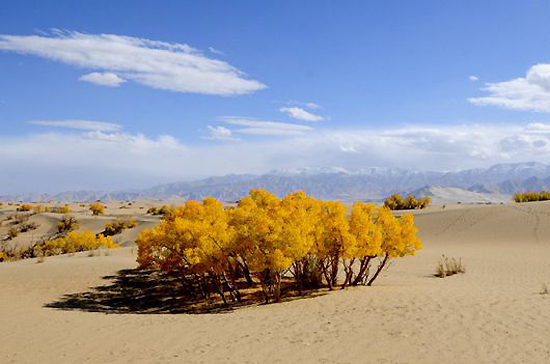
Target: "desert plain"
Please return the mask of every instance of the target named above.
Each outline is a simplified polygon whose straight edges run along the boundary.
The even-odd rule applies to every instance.
[[[550,295],[545,288],[550,286],[550,202],[435,205],[413,213],[424,247],[416,255],[394,261],[373,286],[327,292],[273,304],[260,304],[217,312],[189,313],[179,310],[169,290],[156,290],[133,273],[137,266],[135,240],[139,231],[156,225],[160,218],[145,214],[149,207],[163,205],[157,201],[133,201],[131,205],[126,202],[109,202],[104,216],[92,216],[86,204],[71,203],[71,215],[81,222],[80,228],[100,233],[106,223],[122,216],[131,216],[138,225],[114,237],[121,249],[102,250],[92,256],[86,252],[0,263],[0,363],[394,363],[550,363]],[[61,214],[43,213],[30,217],[40,226],[35,230],[19,234],[10,244],[28,245],[34,237],[54,230]],[[462,259],[467,272],[444,278],[434,277],[436,266],[442,255]],[[0,208],[0,220],[15,212],[15,206],[4,203]],[[0,237],[6,233],[7,225],[0,226]]]

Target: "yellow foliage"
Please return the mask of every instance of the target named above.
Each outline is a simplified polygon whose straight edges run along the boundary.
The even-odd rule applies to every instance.
[[[63,205],[65,206],[55,206],[49,209],[53,213],[57,213],[66,214],[70,212],[70,208],[68,204]]]
[[[103,248],[118,248],[119,246],[114,243],[110,237],[105,237],[101,234],[97,235],[90,231],[85,231],[81,232],[69,232],[66,237],[59,238],[47,241],[40,247],[46,255],[51,255],[60,254]]]
[[[523,202],[539,201],[543,201],[550,200],[550,192],[544,191],[546,190],[543,190],[539,192],[534,191],[520,192],[514,194],[513,198],[516,203]]]
[[[20,212],[24,212],[31,211],[33,208],[33,206],[29,204],[22,204],[21,206],[16,209],[16,210]]]
[[[397,194],[393,194],[384,201],[384,206],[389,208],[391,210],[403,210],[418,209],[422,209],[428,206],[431,202],[431,197],[427,196],[421,198],[417,200],[414,195],[408,195],[404,200],[401,195]]]
[[[33,208],[33,212],[37,214],[39,214],[43,212],[44,211],[44,207],[41,205],[35,205]]]
[[[105,208],[103,204],[99,202],[95,202],[91,204],[90,205],[89,210],[91,211],[94,216],[101,215],[105,214],[104,213],[104,210]]]
[[[390,259],[411,255],[422,246],[411,216],[395,217],[389,208],[358,202],[354,203],[349,217],[343,204],[338,201],[322,201],[307,195],[301,191],[291,193],[282,199],[271,193],[261,189],[252,189],[249,194],[241,199],[236,207],[226,208],[215,198],[209,197],[200,202],[188,201],[183,205],[172,209],[156,227],[141,232],[136,242],[138,246],[138,262],[141,267],[155,267],[165,270],[178,270],[197,279],[200,287],[212,287],[225,300],[227,291],[233,299],[240,300],[238,279],[246,278],[247,284],[252,285],[254,276],[261,285],[266,299],[272,296],[275,300],[279,299],[281,283],[287,271],[291,273],[300,291],[318,272],[330,289],[338,283],[338,268],[343,264],[346,274],[346,280],[343,285],[371,284]],[[369,268],[372,260],[380,262],[374,275],[369,277]],[[354,273],[354,263],[358,259],[360,272]]]

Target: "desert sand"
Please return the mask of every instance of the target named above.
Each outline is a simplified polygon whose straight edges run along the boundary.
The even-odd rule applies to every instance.
[[[0,264],[0,362],[6,363],[450,363],[550,363],[550,295],[541,294],[544,284],[550,285],[550,201],[519,204],[432,206],[415,217],[425,247],[416,255],[395,261],[374,286],[353,288],[275,304],[246,307],[227,312],[198,314],[172,313],[165,307],[174,307],[170,297],[157,297],[162,304],[144,309],[138,305],[140,295],[146,295],[143,286],[130,284],[125,272],[136,267],[133,241],[139,230],[155,225],[159,218],[147,216],[137,203],[126,209],[120,209],[120,203],[110,203],[106,217],[91,217],[85,207],[73,207],[85,227],[97,232],[116,214],[131,214],[140,225],[118,239],[123,248],[104,252],[99,256],[90,257],[87,253],[49,257],[39,264],[36,258]],[[434,278],[435,267],[442,254],[463,259],[467,273],[445,278]],[[48,229],[58,216],[42,214],[40,229]],[[130,302],[121,298],[130,296],[136,299]],[[8,208],[5,204],[0,211],[5,214]],[[20,236],[21,244],[30,237]]]

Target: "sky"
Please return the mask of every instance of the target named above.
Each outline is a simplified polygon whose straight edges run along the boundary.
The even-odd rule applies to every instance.
[[[76,190],[140,189],[158,184],[235,173],[264,173],[274,170],[308,167],[358,169],[375,166],[447,171],[526,161],[550,162],[550,3],[546,1],[231,1],[20,1],[1,1],[0,24],[0,194]]]

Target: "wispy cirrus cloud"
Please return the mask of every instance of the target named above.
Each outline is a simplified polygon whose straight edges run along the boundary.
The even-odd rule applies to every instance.
[[[226,116],[219,119],[228,124],[229,124],[241,127],[234,131],[238,133],[260,135],[283,136],[301,135],[314,129],[308,126],[295,124],[271,121],[261,120],[252,118],[232,116]]]
[[[521,77],[506,81],[495,83],[487,83],[483,89],[489,94],[486,96],[468,98],[468,101],[475,105],[484,106],[496,106],[510,109],[543,112],[550,112],[550,64],[537,64],[529,69],[525,77]]]
[[[165,42],[112,34],[87,34],[71,31],[56,31],[51,35],[0,35],[0,50],[11,51],[23,54],[30,54],[79,67],[103,71],[124,79],[132,80],[140,84],[153,88],[180,92],[216,95],[237,95],[250,93],[266,88],[263,83],[246,77],[244,73],[226,62],[206,57],[200,51],[185,44]],[[99,80],[101,76],[82,76]],[[102,80],[105,84],[105,74]]]
[[[232,141],[236,141],[240,140],[239,138],[234,136],[232,131],[229,129],[222,126],[212,126],[208,125],[207,127],[210,134],[202,139],[211,140]]]
[[[324,117],[317,115],[316,115],[301,108],[297,107],[283,107],[279,109],[279,110],[284,113],[288,114],[292,118],[304,121],[314,121],[312,122],[320,121],[324,120]]]
[[[113,73],[109,72],[102,73],[96,72],[92,72],[92,73],[84,75],[79,78],[80,81],[84,81],[92,83],[103,86],[112,87],[118,87],[122,83],[127,81]]]
[[[29,122],[30,124],[53,127],[73,129],[81,130],[98,131],[105,131],[109,132],[116,131],[122,129],[122,125],[114,123],[97,121],[81,120],[33,120]]]

